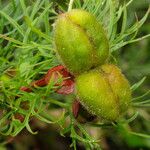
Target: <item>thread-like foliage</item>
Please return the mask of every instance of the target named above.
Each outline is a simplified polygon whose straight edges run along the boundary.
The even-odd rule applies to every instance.
[[[76,150],[76,144],[79,142],[83,143],[87,149],[100,149],[100,146],[97,144],[98,140],[96,140],[83,128],[87,125],[80,124],[73,116],[71,109],[72,102],[74,99],[74,95],[58,99],[55,98],[55,89],[56,81],[51,80],[48,86],[44,87],[38,87],[31,93],[22,92],[19,90],[21,86],[28,86],[31,81],[38,79],[45,74],[48,69],[59,64],[55,53],[55,49],[53,45],[53,24],[59,13],[67,11],[69,6],[69,10],[72,8],[78,8],[86,10],[95,15],[98,21],[100,21],[106,31],[110,46],[110,50],[112,54],[124,46],[131,43],[144,39],[150,35],[146,35],[142,37],[136,38],[139,28],[143,25],[147,18],[150,11],[149,9],[143,18],[130,27],[127,26],[127,7],[133,3],[130,2],[119,5],[118,1],[110,0],[74,0],[74,3],[70,3],[65,1],[62,5],[54,1],[40,0],[35,1],[16,0],[1,2],[0,9],[0,134],[15,136],[25,128],[31,133],[36,134],[37,132],[32,130],[30,123],[33,119],[38,119],[45,123],[59,124],[61,136],[69,133],[72,140],[71,146]],[[113,123],[105,123],[101,122],[88,124],[93,127],[100,127],[100,128],[112,126],[118,130],[124,131],[122,125],[134,120],[137,116],[136,110],[135,113],[130,119],[122,120],[117,124]],[[143,99],[149,94],[149,91],[140,97],[133,98],[133,106],[138,107],[150,107],[150,100]],[[59,118],[59,119],[50,112],[54,109],[56,109],[62,113]],[[143,83],[144,79],[132,86],[132,90],[135,90]],[[141,134],[128,131],[131,134],[148,138],[148,135]],[[121,21],[121,28],[117,29]],[[69,121],[66,126],[66,121],[69,117]],[[57,83],[62,81],[61,77]]]

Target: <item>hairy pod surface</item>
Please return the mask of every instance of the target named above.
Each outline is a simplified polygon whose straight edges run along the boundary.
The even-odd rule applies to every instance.
[[[55,24],[54,35],[56,48],[58,55],[63,63],[68,69],[72,74],[77,75],[89,70],[94,67],[98,66],[104,63],[108,57],[109,53],[109,44],[102,26],[101,25],[96,19],[96,17],[89,13],[83,10],[75,9],[71,11],[60,15],[57,20]]]
[[[118,119],[128,108],[130,104],[131,100],[131,93],[130,86],[127,80],[121,72],[119,68],[114,65],[106,64],[99,67],[97,68],[88,72],[78,76],[76,79],[76,91],[81,103],[88,111],[97,116],[105,119],[114,121]]]

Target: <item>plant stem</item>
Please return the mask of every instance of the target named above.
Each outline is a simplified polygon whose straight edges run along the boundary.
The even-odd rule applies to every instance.
[[[69,11],[73,10],[72,9],[72,7],[74,0],[70,0],[68,10]]]

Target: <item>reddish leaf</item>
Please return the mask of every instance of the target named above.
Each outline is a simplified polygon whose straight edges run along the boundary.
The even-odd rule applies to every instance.
[[[24,86],[19,89],[22,91],[24,91],[30,93],[28,92],[32,92],[32,89],[29,88]]]
[[[72,105],[72,111],[75,118],[79,117],[78,116],[79,110],[81,105],[79,101],[75,100]]]
[[[57,93],[66,95],[70,94],[74,92],[74,81],[70,80],[66,80],[63,82],[65,82],[61,88],[56,91]]]
[[[60,65],[59,66],[53,67],[53,68],[48,70],[47,74],[45,76],[45,80],[47,84],[48,84],[52,76],[53,76],[54,80],[56,80],[56,82],[59,77],[59,75],[62,75],[63,78],[73,78],[73,76],[68,72],[66,68],[63,67],[65,66]]]
[[[56,83],[59,78],[61,74],[63,78],[65,78],[63,82],[62,82],[60,86],[60,84],[55,84],[55,85],[60,87],[61,86],[61,88],[57,89],[56,92],[60,94],[69,94],[74,92],[74,77],[68,72],[66,68],[63,67],[65,66],[60,65],[55,67],[54,67],[48,70],[47,74],[41,79],[33,82],[31,83],[31,87],[42,86],[47,86],[50,81],[53,76],[54,83],[55,81]],[[28,92],[32,92],[32,89],[31,89],[27,87],[21,87],[20,90]]]
[[[14,116],[16,120],[17,119],[21,121],[19,122],[23,122],[24,120],[24,116],[20,114],[16,113]]]
[[[35,87],[36,86],[41,86],[39,87],[44,86],[48,85],[47,84],[45,80],[45,78],[41,78],[43,79],[37,80],[31,83],[31,86]]]

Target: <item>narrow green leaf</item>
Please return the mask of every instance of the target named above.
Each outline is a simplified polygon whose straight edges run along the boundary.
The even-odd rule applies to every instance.
[[[140,86],[142,85],[146,78],[147,77],[143,77],[140,81],[136,83],[132,86],[131,85],[131,90],[134,91]]]
[[[8,20],[19,32],[22,36],[24,36],[24,32],[20,25],[12,18],[2,11],[0,9],[0,14]]]

